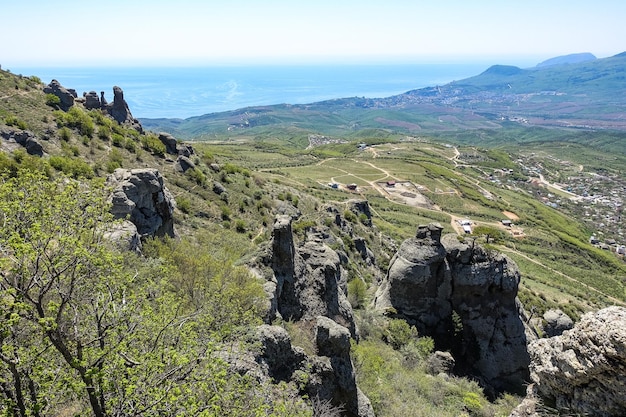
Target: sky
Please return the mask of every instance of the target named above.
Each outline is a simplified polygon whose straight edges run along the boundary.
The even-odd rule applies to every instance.
[[[515,65],[537,62],[556,56],[588,51],[601,58],[626,51],[626,1],[622,0],[370,0],[166,0],[115,0],[97,1],[75,0],[0,0],[1,19],[0,34],[0,64],[3,68],[69,66],[126,66],[149,65],[178,66],[224,64],[254,64],[436,62],[479,60]]]

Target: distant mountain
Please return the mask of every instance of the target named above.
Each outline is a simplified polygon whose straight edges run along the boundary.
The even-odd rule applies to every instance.
[[[592,54],[578,54],[559,57],[546,61],[536,68],[522,69],[514,66],[494,65],[479,75],[447,84],[413,90],[394,96],[383,98],[341,98],[303,105],[281,105],[252,107],[229,112],[217,113],[185,119],[140,119],[145,127],[155,130],[164,130],[183,138],[192,139],[225,132],[255,134],[270,128],[286,128],[302,134],[313,133],[354,136],[367,129],[377,129],[386,132],[407,133],[430,131],[436,132],[474,129],[497,128],[509,123],[531,126],[560,127],[582,129],[605,129],[626,131],[626,52],[607,58],[589,60]]]
[[[537,64],[537,68],[545,67],[555,65],[570,64],[574,64],[596,60],[596,56],[590,53],[576,53],[552,58]]]

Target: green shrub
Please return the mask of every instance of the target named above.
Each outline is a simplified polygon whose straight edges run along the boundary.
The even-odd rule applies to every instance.
[[[5,121],[6,125],[11,126],[17,127],[20,129],[24,130],[28,129],[28,127],[27,123],[17,117],[17,116],[13,115],[10,115],[5,118]]]
[[[50,93],[47,93],[45,97],[45,101],[46,105],[56,108],[60,106],[61,102],[60,98],[54,94]]]
[[[71,138],[72,137],[72,133],[70,129],[66,127],[63,127],[58,130],[58,132],[59,138],[64,141],[69,141]]]
[[[175,198],[177,208],[181,210],[184,213],[189,214],[191,210],[191,201],[188,197],[180,196]]]
[[[356,309],[363,307],[365,305],[367,293],[367,285],[359,278],[353,278],[348,284],[348,300],[353,308]]]
[[[385,332],[385,340],[396,349],[399,349],[407,344],[412,340],[417,338],[417,331],[415,326],[410,326],[404,319],[391,319],[389,322]]]
[[[152,133],[148,133],[150,134],[143,135],[140,140],[142,147],[153,154],[161,157],[165,155],[166,151],[166,147],[156,135]]]
[[[57,170],[62,172],[74,178],[92,178],[94,174],[93,170],[89,164],[82,159],[63,156],[50,156],[49,161],[50,165]]]

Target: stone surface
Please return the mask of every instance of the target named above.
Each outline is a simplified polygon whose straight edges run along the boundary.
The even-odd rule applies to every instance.
[[[287,320],[309,320],[321,315],[328,317],[349,329],[352,336],[356,336],[356,329],[351,307],[346,297],[347,289],[347,280],[345,272],[341,266],[338,254],[324,243],[320,237],[308,234],[307,241],[296,249],[294,243],[291,225],[292,217],[285,215],[278,215],[273,226],[272,245],[269,264],[273,272],[272,281],[276,283],[276,299],[277,313]]]
[[[553,310],[546,311],[543,317],[544,320],[543,329],[547,336],[550,337],[561,335],[564,331],[572,329],[574,326],[573,320],[562,311],[558,309]]]
[[[180,155],[177,160],[175,168],[178,171],[183,173],[190,169],[195,169],[196,166],[190,158],[186,157],[187,156]]]
[[[124,98],[123,91],[119,86],[114,86],[113,89],[114,98],[113,102],[107,105],[106,109],[113,119],[117,121],[118,123],[127,125],[141,133],[143,133],[143,128],[138,120],[133,117],[127,103]]]
[[[44,152],[43,148],[32,132],[24,130],[15,129],[8,127],[0,127],[0,137],[10,143],[14,143],[18,144],[24,148],[28,154],[38,156],[43,156]]]
[[[142,237],[151,236],[175,236],[173,221],[173,213],[175,206],[174,199],[164,184],[164,180],[159,171],[152,169],[138,169],[128,170],[119,168],[107,177],[107,183],[113,187],[111,211],[116,218],[129,219],[137,228],[138,232]]]
[[[101,108],[101,101],[96,91],[91,91],[85,94],[84,95],[84,105],[86,109],[97,109]]]
[[[387,275],[375,295],[375,306],[390,315],[405,319],[411,324],[416,326],[420,334],[433,337],[437,350],[451,351],[455,360],[455,373],[477,379],[485,389],[486,393],[492,397],[503,391],[519,390],[528,378],[529,355],[526,348],[527,342],[524,324],[520,317],[519,305],[516,298],[520,275],[516,265],[506,257],[469,242],[460,242],[455,234],[441,237],[442,226],[436,224],[419,226],[415,238],[404,241],[391,262]]]
[[[110,241],[120,249],[122,250],[140,253],[142,248],[141,237],[138,232],[137,228],[134,223],[128,220],[124,220],[109,227],[107,231],[104,233],[104,237]]]
[[[610,307],[594,313],[589,313],[583,316],[573,329],[565,332],[561,335],[533,342],[529,348],[532,360],[530,365],[531,379],[535,384],[539,396],[555,403],[558,410],[576,415],[603,416],[626,416],[626,309],[622,307]]]
[[[44,86],[43,92],[47,94],[53,94],[60,99],[60,108],[66,111],[73,106],[74,102],[75,95],[67,89],[60,84],[57,80],[53,79],[45,88]]]

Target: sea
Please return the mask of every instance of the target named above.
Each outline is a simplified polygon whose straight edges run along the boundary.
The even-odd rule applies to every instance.
[[[358,64],[332,65],[277,65],[166,67],[39,67],[11,68],[13,73],[26,76],[37,75],[45,84],[56,78],[64,87],[75,89],[79,96],[88,91],[105,92],[105,99],[113,101],[113,86],[121,87],[132,114],[137,118],[184,118],[254,106],[280,104],[304,104],[331,99],[353,97],[381,98],[400,94],[410,90],[443,84],[477,75],[487,69],[491,65],[485,62],[464,63]]]

